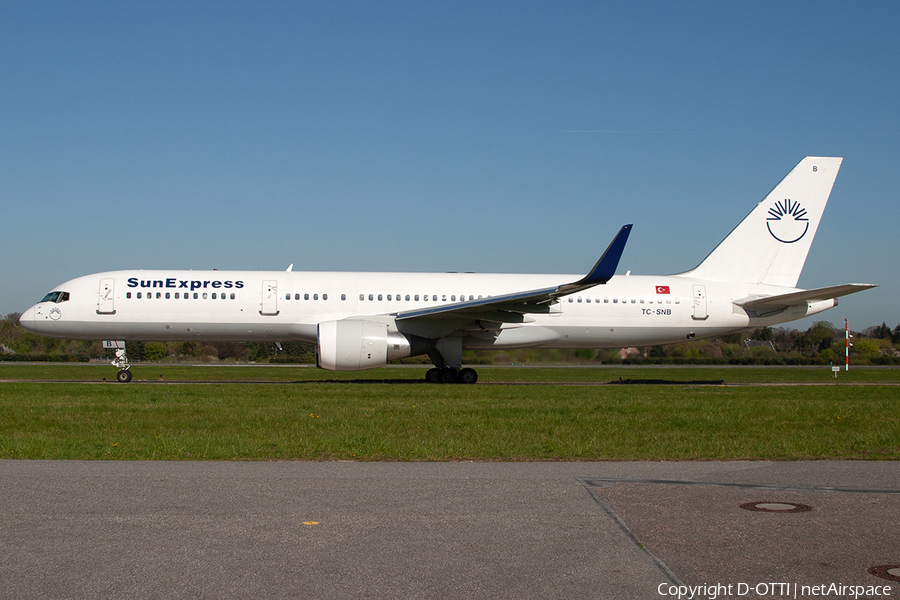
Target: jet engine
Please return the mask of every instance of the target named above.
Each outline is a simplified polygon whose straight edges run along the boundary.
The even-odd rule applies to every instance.
[[[380,367],[386,365],[387,361],[424,353],[428,351],[430,344],[427,340],[388,330],[387,324],[363,320],[339,320],[319,323],[317,329],[317,367],[333,371],[356,371]]]

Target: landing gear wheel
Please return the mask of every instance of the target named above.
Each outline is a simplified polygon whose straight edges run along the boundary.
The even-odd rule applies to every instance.
[[[457,372],[453,369],[448,368],[440,370],[440,377],[442,383],[456,383],[458,380]]]
[[[477,382],[478,378],[477,372],[473,369],[469,368],[465,368],[459,371],[458,378],[458,382],[465,384],[473,384]]]
[[[127,383],[131,381],[133,377],[132,373],[128,370],[122,370],[118,371],[117,376],[117,381],[123,383]]]
[[[425,378],[428,383],[441,383],[441,373],[440,369],[432,368],[426,372]]]

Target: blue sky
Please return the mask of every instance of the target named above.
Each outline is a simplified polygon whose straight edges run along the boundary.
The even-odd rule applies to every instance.
[[[854,327],[900,322],[897,242],[900,145],[900,4],[893,2],[646,2],[199,2],[85,2],[7,2],[0,5],[0,198],[4,206],[0,314],[23,310],[56,285],[75,276],[119,268],[230,269],[380,270],[578,273],[588,270],[623,223],[635,224],[619,270],[648,275],[680,272],[696,265],[803,156],[843,155],[844,162],[799,285],[805,288],[859,281],[882,287],[843,299],[839,307],[817,317]]]

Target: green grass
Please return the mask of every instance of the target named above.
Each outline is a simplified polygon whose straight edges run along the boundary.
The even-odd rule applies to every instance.
[[[211,460],[548,460],[827,459],[900,459],[900,387],[895,386],[900,369],[842,371],[835,385],[830,371],[786,368],[681,368],[557,369],[478,368],[482,381],[575,382],[625,379],[823,382],[818,386],[618,385],[430,385],[419,382],[424,369],[393,368],[357,373],[330,373],[312,369],[273,367],[224,368],[141,365],[133,367],[137,380],[244,380],[285,381],[289,383],[130,384],[9,382],[10,379],[101,380],[114,374],[114,368],[71,365],[0,366],[0,458]]]
[[[883,383],[900,384],[900,367],[851,367],[851,371],[841,371],[835,379],[830,367],[682,366],[613,366],[537,367],[527,366],[505,367],[476,365],[480,383],[606,383],[620,380],[662,380],[676,382],[704,380],[731,383],[821,383],[826,384]],[[136,381],[318,382],[335,381],[422,381],[428,366],[392,366],[360,372],[328,372],[309,366],[287,365],[251,365],[221,366],[139,363],[131,367]],[[116,369],[108,364],[86,364],[56,363],[38,364],[0,363],[0,381],[22,380],[91,381],[115,380]]]

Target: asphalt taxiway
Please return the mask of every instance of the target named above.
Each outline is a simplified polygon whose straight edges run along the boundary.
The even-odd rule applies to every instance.
[[[865,598],[900,598],[900,579],[889,570],[900,563],[900,462],[550,462],[526,463],[176,462],[0,461],[0,598],[581,598],[628,599],[673,598],[680,586],[732,585],[731,593],[716,596],[751,598],[812,597],[812,585],[862,586]]]

